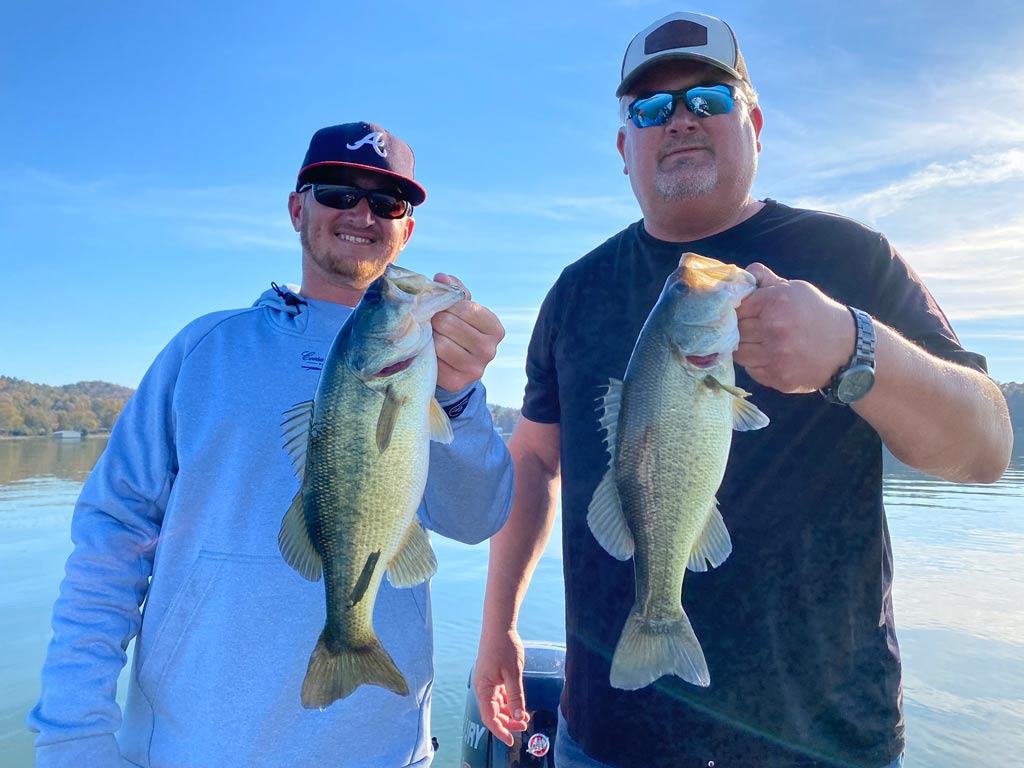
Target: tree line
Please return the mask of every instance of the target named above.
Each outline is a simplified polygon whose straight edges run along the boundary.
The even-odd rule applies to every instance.
[[[135,390],[106,382],[95,381],[59,386],[37,384],[5,376],[0,376],[0,435],[13,436],[28,436],[47,435],[59,430],[79,431],[84,433],[109,432],[128,399]]]
[[[58,387],[33,383],[0,375],[0,436],[27,436],[48,435],[57,430],[71,430],[86,433],[109,432],[134,389],[99,381],[82,382]],[[1015,432],[1024,432],[1024,384],[1013,382],[999,385],[1009,405],[1011,420]],[[506,438],[512,431],[521,414],[518,408],[488,404],[495,426]]]

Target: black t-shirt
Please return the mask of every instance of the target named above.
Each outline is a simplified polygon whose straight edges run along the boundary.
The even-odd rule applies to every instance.
[[[686,250],[743,266],[759,260],[783,278],[808,281],[839,302],[861,308],[936,356],[984,371],[984,358],[963,350],[940,309],[917,276],[880,234],[840,216],[790,208],[769,200],[759,213],[724,233],[691,243],[669,243],[653,239],[638,221],[565,269],[545,299],[529,347],[523,416],[538,423],[559,423],[561,442],[563,552],[566,595],[567,667],[562,703],[571,734],[592,757],[615,766],[733,767],[740,766],[883,766],[904,750],[901,668],[892,612],[892,556],[882,499],[882,447],[879,435],[850,408],[828,404],[819,394],[787,395],[758,385],[738,366],[735,380],[772,422],[763,430],[734,433],[728,468],[717,498],[733,543],[733,553],[719,568],[686,575],[682,603],[704,651],[711,677],[710,688],[698,688],[669,675],[633,693],[609,687],[611,657],[634,599],[633,563],[615,561],[595,540],[586,523],[588,504],[608,464],[596,402],[610,378],[622,379],[634,343],[668,276]]]

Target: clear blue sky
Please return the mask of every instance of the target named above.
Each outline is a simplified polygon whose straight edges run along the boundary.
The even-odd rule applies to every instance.
[[[624,48],[636,30],[680,7],[719,15],[736,29],[766,118],[755,196],[845,213],[885,232],[931,287],[967,347],[987,355],[994,379],[1024,382],[1024,7],[1018,0],[807,2],[721,2],[681,7],[655,1],[468,3],[109,2],[40,2],[7,4],[0,36],[0,260],[4,289],[0,374],[56,385],[97,378],[134,387],[157,352],[187,321],[212,310],[249,305],[271,282],[299,282],[299,245],[284,206],[311,132],[324,125],[362,119],[379,122],[407,140],[417,153],[417,176],[430,194],[401,263],[416,270],[457,274],[504,322],[508,335],[485,378],[491,403],[520,404],[526,346],[538,305],[562,268],[640,216],[614,147],[618,109],[613,93]]]

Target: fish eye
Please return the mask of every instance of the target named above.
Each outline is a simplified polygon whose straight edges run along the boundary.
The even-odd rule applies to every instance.
[[[380,303],[383,297],[380,291],[375,289],[369,289],[363,294],[362,301],[367,304],[372,305]]]

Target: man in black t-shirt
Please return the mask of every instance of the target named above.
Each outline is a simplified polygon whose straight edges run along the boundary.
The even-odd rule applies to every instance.
[[[1008,465],[1012,438],[1005,401],[985,372],[984,358],[964,350],[926,287],[882,235],[846,218],[750,198],[763,118],[733,31],[718,18],[675,12],[641,31],[627,47],[618,94],[624,117],[616,143],[644,217],[565,269],[541,307],[529,350],[523,415],[510,441],[517,493],[509,523],[493,540],[475,687],[484,723],[506,744],[526,726],[521,643],[515,627],[518,609],[555,518],[556,494],[561,483],[566,612],[566,670],[555,756],[559,768],[575,766],[863,766],[873,768],[900,764],[904,749],[901,668],[892,610],[892,556],[882,499],[882,445],[908,465],[955,482],[994,482]],[[612,654],[635,598],[633,566],[609,556],[587,526],[588,506],[609,462],[595,402],[610,379],[622,379],[635,341],[667,278],[687,250],[747,268],[759,286],[740,306],[736,383],[772,421],[766,429],[734,433],[728,468],[716,498],[733,545],[731,556],[709,573],[688,573],[682,602],[707,659],[712,684],[700,688],[668,675],[636,691],[617,690],[608,682]]]

